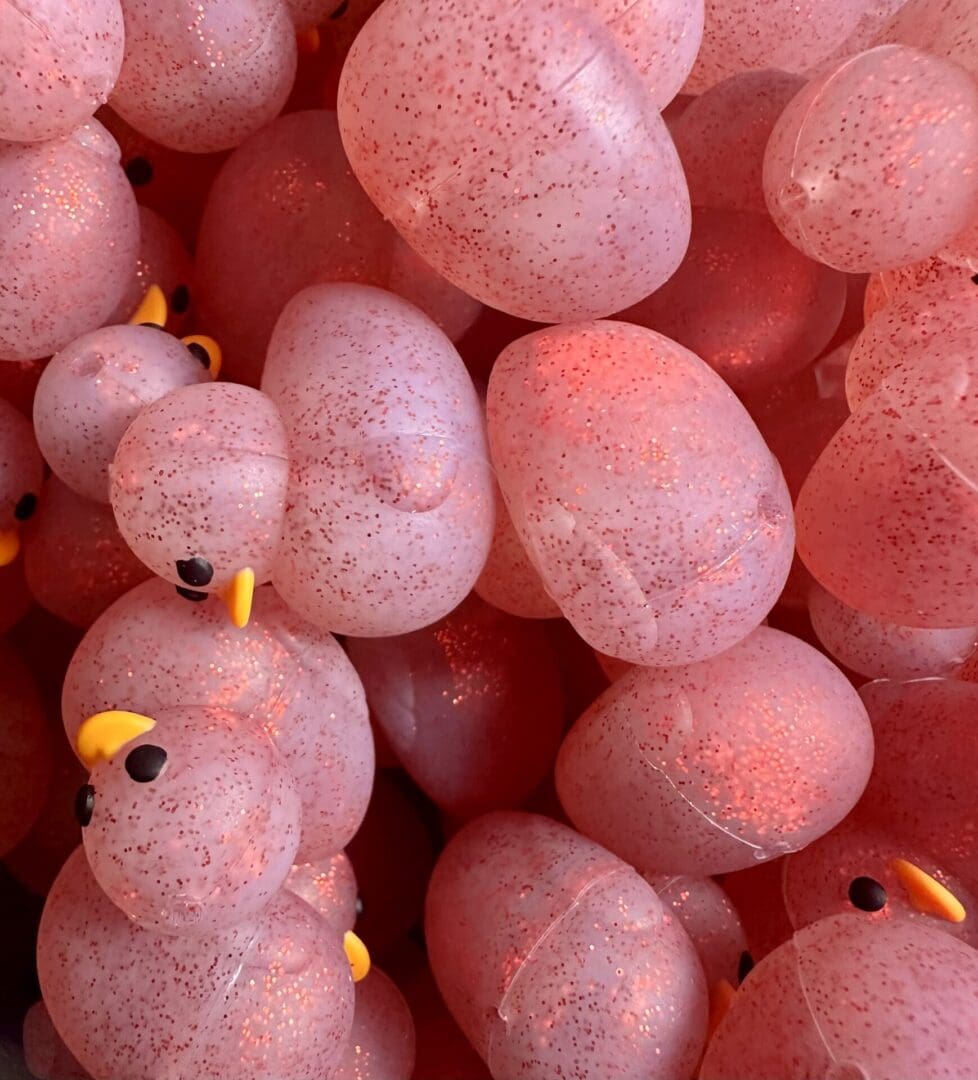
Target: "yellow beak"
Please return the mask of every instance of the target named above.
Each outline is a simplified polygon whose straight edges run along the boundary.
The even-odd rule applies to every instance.
[[[180,340],[186,347],[198,346],[207,356],[206,367],[212,379],[216,380],[220,373],[222,365],[222,352],[216,340],[206,335],[189,335]],[[190,350],[203,362],[198,349]]]
[[[710,1038],[731,1008],[736,992],[731,983],[725,979],[720,979],[710,988],[709,999],[709,1009],[708,1032]]]
[[[369,973],[371,965],[369,953],[363,941],[352,931],[347,931],[344,936],[343,943],[345,953],[349,962],[354,982],[359,982]]]
[[[906,860],[897,858],[890,864],[908,894],[912,906],[918,911],[938,917],[954,923],[962,923],[966,917],[966,909],[953,893],[932,876],[914,864]]]
[[[320,36],[318,27],[314,26],[297,33],[296,37],[298,50],[300,54],[312,55],[318,52],[321,45]]]
[[[130,325],[150,324],[163,329],[166,325],[168,314],[166,298],[158,285],[151,284],[142,300],[130,319]]]
[[[92,768],[101,761],[109,760],[130,741],[155,728],[156,721],[141,714],[120,710],[108,710],[91,716],[82,723],[76,737],[76,745],[79,755],[88,767]]]
[[[0,531],[0,567],[7,566],[15,560],[20,550],[20,540],[19,531],[15,528],[7,530]]]
[[[248,625],[252,608],[255,585],[255,578],[254,571],[250,568],[246,567],[236,573],[224,596],[225,602],[233,625],[240,629]]]

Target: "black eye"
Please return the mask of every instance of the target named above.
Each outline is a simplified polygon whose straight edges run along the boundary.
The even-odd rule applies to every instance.
[[[355,912],[358,917],[363,914],[364,906],[361,896],[357,896],[355,903]]]
[[[198,342],[192,342],[187,345],[188,350],[206,370],[210,370],[211,360],[209,353],[203,345]]]
[[[978,273],[977,273],[971,277],[971,281],[975,284],[978,285]]]
[[[151,163],[145,157],[135,157],[128,162],[125,167],[125,173],[130,182],[134,186],[144,186],[152,180],[154,173]]]
[[[167,760],[167,752],[160,747],[150,744],[144,744],[130,751],[125,760],[125,768],[130,778],[139,783],[148,783],[154,781],[160,774]]]
[[[748,951],[743,951],[740,957],[738,967],[738,983],[742,983],[754,968],[755,964],[752,954]]]
[[[196,603],[204,601],[210,597],[208,593],[197,591],[179,586],[175,586],[177,594],[183,598]]]
[[[89,784],[84,784],[77,792],[74,802],[74,811],[75,817],[81,827],[86,827],[90,822],[93,814],[95,799],[95,788]]]
[[[173,292],[170,299],[170,307],[173,312],[177,314],[183,314],[188,310],[190,303],[190,291],[186,285],[182,284],[176,287]]]
[[[212,580],[214,571],[212,565],[205,559],[199,556],[186,560],[176,560],[177,575],[189,586],[198,588],[208,585]]]
[[[33,493],[25,493],[18,501],[15,507],[14,516],[16,520],[22,522],[28,520],[35,512],[37,505],[37,495]]]
[[[849,900],[857,909],[868,912],[880,911],[887,904],[887,895],[884,886],[875,879],[864,876],[860,876],[853,879],[850,883],[848,891]]]

